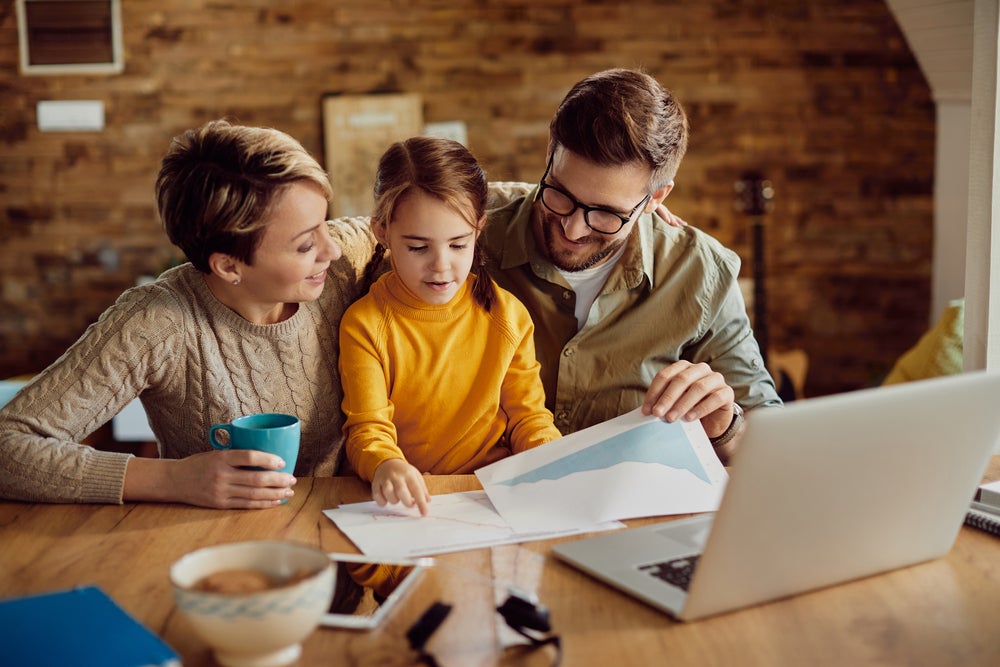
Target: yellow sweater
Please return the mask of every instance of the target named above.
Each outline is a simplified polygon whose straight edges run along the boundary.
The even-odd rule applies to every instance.
[[[472,275],[451,302],[439,307],[422,302],[408,290],[393,272],[380,277],[368,294],[350,307],[342,320],[340,330],[340,371],[344,392],[346,451],[351,464],[363,479],[371,480],[378,465],[391,458],[403,458],[421,471],[434,474],[467,473],[512,453],[519,452],[561,437],[544,405],[544,393],[534,352],[532,321],[524,306],[502,289],[489,314],[472,300]]]

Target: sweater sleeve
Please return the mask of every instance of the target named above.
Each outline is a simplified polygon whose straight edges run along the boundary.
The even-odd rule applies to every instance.
[[[519,301],[510,296],[507,321],[515,347],[514,354],[504,378],[501,390],[501,406],[508,418],[506,436],[514,454],[560,438],[561,434],[554,424],[552,413],[545,406],[544,388],[539,374],[540,366],[535,354],[533,333],[534,327],[527,311]]]
[[[153,303],[162,291],[142,288],[126,292],[57,360],[22,389],[0,412],[0,497],[25,501],[121,503],[127,462],[132,455],[98,450],[79,442],[107,422],[153,381],[170,371],[168,360],[177,356],[169,347],[172,342],[171,334],[176,328]]]
[[[344,217],[326,221],[332,238],[342,250],[342,258],[335,263],[341,270],[352,274],[355,282],[361,277],[365,268],[375,249],[376,241],[370,226],[369,219],[361,217]]]
[[[384,361],[387,357],[379,351],[385,344],[379,332],[384,326],[384,322],[371,298],[366,296],[349,308],[341,321],[340,334],[340,374],[344,392],[343,409],[346,419],[344,427],[346,452],[351,465],[361,478],[370,482],[378,465],[391,458],[406,458],[398,445],[397,431],[393,423],[394,408],[389,398],[389,370]]]

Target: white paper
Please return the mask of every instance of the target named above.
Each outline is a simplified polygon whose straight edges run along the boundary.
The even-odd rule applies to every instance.
[[[514,531],[497,512],[484,491],[471,491],[433,496],[429,506],[429,515],[421,517],[417,509],[398,505],[380,507],[373,501],[342,505],[324,512],[366,556],[387,560],[417,557],[487,547],[497,545],[547,539],[586,532],[596,532],[625,527],[619,522],[605,522],[582,525],[569,530],[545,531]]]
[[[728,477],[699,422],[665,422],[655,417],[645,416],[638,410],[483,467],[476,474],[497,511],[514,530],[526,532],[568,530],[597,523],[632,518],[713,511],[717,509]]]

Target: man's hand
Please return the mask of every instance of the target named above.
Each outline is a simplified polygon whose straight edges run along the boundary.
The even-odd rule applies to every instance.
[[[708,436],[713,439],[723,434],[732,422],[733,416],[734,391],[726,383],[723,374],[714,371],[705,363],[694,364],[681,360],[659,371],[653,379],[647,392],[641,411],[646,415],[655,415],[670,423],[682,419],[689,421],[700,420]]]
[[[373,499],[380,507],[389,504],[401,503],[407,507],[417,507],[423,517],[428,514],[428,507],[431,497],[427,489],[425,480],[419,470],[402,459],[389,459],[380,464],[376,469],[372,482]]]
[[[130,458],[126,473],[123,501],[143,500],[167,502],[180,502],[203,507],[218,508],[260,509],[274,507],[295,494],[291,487],[297,482],[293,475],[277,471],[286,464],[277,456],[256,450],[226,450],[200,453],[181,459]],[[266,470],[248,470],[243,467],[258,467]]]

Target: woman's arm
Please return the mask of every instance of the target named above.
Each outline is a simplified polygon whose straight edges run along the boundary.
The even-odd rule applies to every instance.
[[[129,454],[102,451],[80,444],[84,438],[106,423],[143,390],[149,380],[144,366],[151,344],[170,336],[159,321],[157,335],[152,340],[135,322],[150,304],[148,291],[125,294],[96,321],[67,352],[25,386],[0,412],[0,497],[28,501],[120,503]]]
[[[182,298],[168,290],[151,286],[126,292],[65,354],[26,386],[0,413],[0,497],[25,501],[114,503],[143,500],[170,501],[212,507],[266,507],[288,496],[295,477],[277,472],[241,470],[240,466],[279,467],[269,454],[241,451],[208,451],[183,458],[141,459],[124,453],[100,451],[80,443],[84,438],[116,415],[127,403],[146,391],[156,392],[156,400],[179,409],[183,402],[180,393],[190,390],[184,379],[184,370],[191,361],[183,334],[189,327],[176,305]],[[187,414],[187,420],[203,421],[206,416]],[[174,443],[160,443],[168,453]]]

